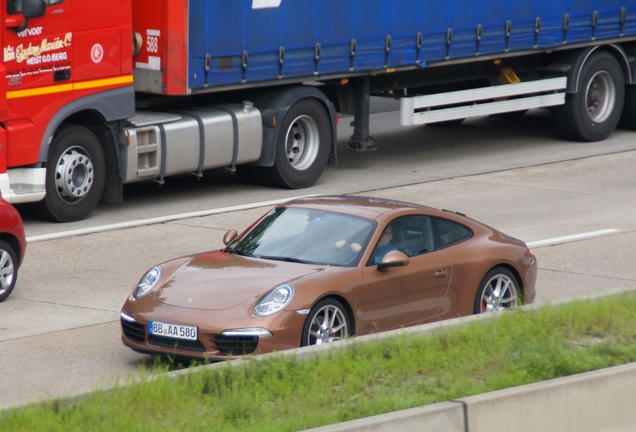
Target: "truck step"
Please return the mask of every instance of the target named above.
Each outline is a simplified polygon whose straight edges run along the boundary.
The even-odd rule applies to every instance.
[[[134,116],[127,119],[129,124],[135,127],[141,127],[159,124],[164,123],[168,123],[180,120],[182,118],[180,115],[172,113],[167,113],[148,111],[137,111]]]

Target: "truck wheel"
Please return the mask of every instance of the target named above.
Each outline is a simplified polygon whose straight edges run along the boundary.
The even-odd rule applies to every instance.
[[[604,140],[614,130],[620,118],[624,100],[624,77],[620,66],[615,58],[607,52],[596,52],[588,60],[582,68],[576,94],[567,94],[565,105],[555,109],[555,118],[562,133],[566,138],[587,142]]]
[[[59,222],[67,222],[80,220],[86,218],[96,207],[101,197],[105,181],[105,159],[102,147],[95,134],[85,127],[77,126],[66,126],[55,135],[47,163],[46,184],[46,195],[43,201],[39,203],[40,213],[46,218]]]
[[[5,240],[0,240],[0,302],[1,302],[8,298],[15,286],[18,274],[18,261],[16,252]]]
[[[313,185],[322,174],[327,164],[330,150],[331,132],[329,117],[326,111],[318,101],[310,98],[305,98],[292,105],[283,118],[280,125],[276,145],[274,166],[265,168],[261,171],[262,175],[271,185],[293,189],[309,187]]]

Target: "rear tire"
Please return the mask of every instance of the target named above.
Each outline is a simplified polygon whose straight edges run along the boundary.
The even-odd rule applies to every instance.
[[[503,267],[496,267],[488,272],[481,281],[475,300],[473,313],[478,314],[502,310],[515,307],[522,304],[521,291],[519,283],[517,279],[511,271]]]
[[[313,98],[306,98],[300,100],[290,107],[283,118],[278,130],[275,153],[275,166],[260,168],[259,173],[270,185],[292,189],[305,188],[313,185],[323,173],[328,161],[332,139],[331,132],[330,120],[326,110],[319,101]]]
[[[105,182],[105,174],[106,170],[104,153],[99,141],[93,132],[83,126],[69,125],[62,128],[56,135],[53,141],[47,162],[46,185],[46,195],[43,201],[36,204],[36,209],[43,217],[58,222],[67,222],[85,219],[96,207],[101,197]]]
[[[586,142],[599,141],[607,138],[617,125],[623,108],[624,98],[624,77],[620,66],[616,59],[609,53],[601,51],[593,53],[582,68],[576,94],[567,94],[565,105],[555,108],[554,114],[557,125],[566,138]]]

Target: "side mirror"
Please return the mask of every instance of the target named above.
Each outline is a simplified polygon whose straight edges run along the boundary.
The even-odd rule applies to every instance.
[[[232,229],[228,231],[227,231],[223,237],[223,243],[227,246],[231,243],[238,237],[238,233],[236,229]]]
[[[4,23],[6,27],[15,31],[16,32],[20,32],[24,30],[28,27],[28,22],[30,18],[35,18],[45,16],[47,4],[45,0],[23,0],[22,5],[21,13],[6,16]]]
[[[384,271],[388,268],[395,267],[399,267],[409,265],[410,261],[409,257],[401,251],[394,250],[388,252],[377,265],[377,269],[380,271]]]
[[[22,13],[25,19],[41,17],[45,15],[47,6],[45,0],[23,0]]]

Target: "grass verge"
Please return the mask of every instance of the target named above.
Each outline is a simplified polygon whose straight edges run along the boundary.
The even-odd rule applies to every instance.
[[[174,430],[201,431],[294,431],[467,396],[636,361],[636,294],[621,295],[536,309],[511,311],[490,319],[448,328],[426,335],[406,334],[349,346],[310,357],[270,356],[239,363],[228,362],[218,368],[208,368],[174,379],[165,374],[132,382],[108,391],[98,391],[79,401],[55,400],[5,412],[0,417],[0,431],[105,431],[120,430],[145,432]],[[155,365],[158,370],[168,370],[166,365]]]

